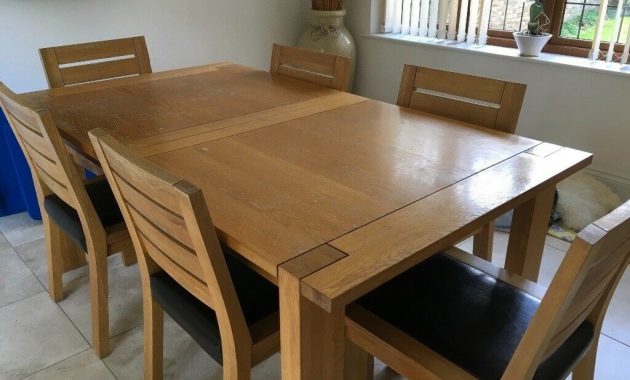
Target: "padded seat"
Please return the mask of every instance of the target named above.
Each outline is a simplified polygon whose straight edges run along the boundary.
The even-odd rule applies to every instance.
[[[152,295],[169,315],[219,364],[223,365],[220,331],[215,312],[181,286],[164,271],[161,271],[151,275],[151,285]],[[226,261],[247,325],[251,326],[279,311],[278,288],[231,255],[231,251],[228,247],[222,246]]]
[[[65,202],[58,196],[53,194],[46,197],[44,201],[44,207],[50,218],[54,221],[81,247],[84,252],[87,252],[87,246],[84,233],[79,216],[76,210]],[[105,229],[112,226],[123,222],[123,218],[107,180],[103,179],[90,183],[85,186],[88,195],[102,224]]]
[[[441,252],[361,298],[357,303],[473,375],[481,379],[500,379],[540,304],[540,300],[508,284],[455,259]],[[571,337],[538,367],[534,379],[563,379],[567,377],[574,365],[586,352],[593,340],[594,326],[588,322],[583,322]]]

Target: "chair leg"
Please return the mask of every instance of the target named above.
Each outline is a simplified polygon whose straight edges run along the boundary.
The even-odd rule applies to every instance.
[[[137,263],[137,257],[135,253],[135,251],[132,244],[128,244],[121,252],[123,264],[128,267],[133,265]]]
[[[373,380],[374,376],[374,357],[370,354],[349,340],[346,339],[344,361],[344,380]]]
[[[244,350],[243,347],[234,347],[233,354],[223,356],[223,380],[249,380],[251,376],[251,345],[249,350]]]
[[[108,278],[107,255],[106,247],[99,246],[88,252],[88,260],[90,283],[90,294],[92,321],[92,342],[94,350],[99,358],[103,358],[109,355],[111,351],[109,335],[108,291]]]
[[[483,227],[480,232],[474,235],[473,242],[473,253],[474,255],[487,261],[492,261],[493,242],[494,232],[494,220]]]
[[[63,284],[62,277],[64,270],[64,264],[62,256],[62,252],[67,246],[67,238],[65,234],[55,222],[51,221],[45,213],[41,213],[45,232],[47,249],[46,250],[47,258],[48,280],[48,289],[51,299],[55,302],[59,302],[63,300]]]
[[[163,310],[159,304],[153,299],[149,291],[143,290],[144,337],[144,376],[145,380],[161,380],[163,376],[163,344],[164,322],[164,315]]]
[[[593,380],[595,371],[596,359],[597,354],[599,337],[599,332],[593,340],[592,344],[589,350],[586,354],[573,370],[572,377],[573,380]]]

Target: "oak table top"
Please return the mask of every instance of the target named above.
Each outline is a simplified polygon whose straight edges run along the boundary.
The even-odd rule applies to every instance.
[[[556,183],[591,163],[591,154],[514,135],[494,131],[228,63],[223,63],[21,95],[35,108],[49,108],[66,141],[88,156],[95,157],[86,132],[96,127],[108,130],[113,136],[136,149],[158,165],[202,188],[220,237],[264,275],[281,286],[281,305],[289,302],[294,283],[303,298],[332,315],[329,323],[338,327],[334,314],[358,297],[439,250],[457,242],[506,211],[516,208],[506,267],[535,280],[540,264],[545,225]],[[283,371],[293,378],[309,378],[308,365],[298,365],[305,341],[284,341],[282,346],[292,348],[283,355]],[[310,325],[299,319],[292,320],[301,329]],[[289,321],[282,328],[296,327]],[[282,282],[283,270],[289,280]]]

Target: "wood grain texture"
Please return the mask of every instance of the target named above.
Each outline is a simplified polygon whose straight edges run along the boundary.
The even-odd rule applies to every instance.
[[[540,267],[545,240],[552,208],[556,182],[545,188],[535,197],[520,205],[514,209],[510,231],[510,235],[508,243],[505,267],[508,271],[521,275],[533,281],[537,281]]]
[[[490,262],[492,261],[493,245],[494,235],[495,229],[495,225],[494,221],[483,226],[481,230],[474,235],[473,244],[473,253],[474,255]]]
[[[174,144],[165,151],[157,150],[149,159],[158,166],[202,189],[219,239],[243,256],[243,261],[280,284],[282,312],[292,334],[298,334],[292,351],[283,349],[283,362],[290,367],[288,373],[308,377],[316,368],[300,360],[312,343],[319,374],[343,375],[343,309],[352,299],[456,240],[474,232],[505,211],[537,197],[541,191],[590,163],[591,155],[565,148],[551,150],[537,141],[414,110],[337,93],[331,89],[279,75],[273,75],[234,64],[224,63],[215,65],[22,95],[21,99],[39,109],[48,107],[66,139],[88,156],[96,156],[87,137],[87,129],[99,126],[126,145],[148,150],[160,144]],[[323,258],[332,264],[299,265],[304,271],[281,269],[300,262],[316,248],[329,244],[334,254]],[[146,263],[147,273],[157,265],[152,261]],[[323,331],[319,336],[311,336],[313,331]]]
[[[526,85],[493,79],[411,65],[405,65],[402,76],[397,105],[413,108],[462,121],[509,133],[515,132],[522,104],[526,89]]]
[[[401,81],[398,98],[398,105],[408,107],[504,132],[511,133],[515,132],[526,89],[526,85],[447,71],[411,65],[405,65]],[[490,236],[493,232],[493,225],[489,224],[484,226],[482,232],[474,234],[474,254],[492,261],[492,241]]]
[[[149,156],[172,151],[227,137],[299,118],[365,101],[368,99],[345,93],[332,94],[266,110],[255,112],[248,114],[164,134],[142,140],[137,144],[141,153],[145,156]]]
[[[38,92],[20,96],[21,101],[35,109],[49,109],[64,138],[75,148],[93,159],[95,155],[87,135],[88,131],[95,128],[103,128],[125,144],[133,144],[148,138],[155,139],[162,135],[173,137],[175,133],[193,127],[195,133],[212,123],[296,103],[336,93],[335,91],[291,78],[278,76],[237,65],[221,65],[178,70],[165,74],[159,73]],[[325,110],[326,100],[320,106],[320,112]],[[220,124],[213,127],[221,128]]]
[[[347,258],[314,274],[303,280],[303,291],[306,296],[326,309],[335,307],[336,303],[346,304],[438,251],[446,248],[469,235],[486,223],[512,208],[536,198],[541,190],[549,188],[549,183],[556,183],[589,164],[592,156],[583,152],[565,148],[555,154],[542,159],[528,154],[520,154],[469,177],[335,240],[328,244],[347,254]],[[507,181],[503,187],[500,177]],[[532,255],[533,249],[525,252]],[[522,178],[518,182],[511,178]],[[533,235],[524,239],[535,239]]]
[[[423,89],[474,99],[497,104],[501,103],[506,82],[494,79],[481,77],[459,73],[433,69],[425,67],[418,67],[414,78],[413,87]]]
[[[273,46],[270,68],[270,73],[283,75],[342,91],[347,91],[350,79],[350,74],[351,58],[295,47],[284,46],[275,44]]]
[[[83,83],[134,75],[146,74],[151,73],[150,61],[144,37],[135,37],[52,47],[40,49],[40,53],[49,84],[51,88],[58,88]]]
[[[409,107],[422,111],[467,122],[489,128],[494,127],[498,114],[498,108],[484,106],[479,104],[471,103],[436,95],[417,92],[412,92]]]
[[[374,101],[368,100],[247,132],[150,157],[151,161],[204,189],[215,223],[223,238],[260,268],[276,277],[278,265],[398,209],[536,145],[537,141],[480,129]]]
[[[531,377],[539,363],[551,354],[583,321],[588,320],[594,327],[594,337],[599,336],[608,305],[630,259],[630,202],[627,202],[613,212],[588,226],[580,232],[572,244],[549,287],[547,293],[524,335],[505,373],[504,378]],[[577,367],[576,377],[582,379],[593,378],[598,339],[595,340],[586,356]],[[608,225],[608,230],[600,229],[599,225]]]
[[[343,378],[344,371],[343,358],[345,348],[344,339],[344,308],[334,310],[330,313],[323,310],[315,304],[302,296],[300,288],[301,279],[345,257],[345,255],[332,247],[324,245],[308,252],[281,266],[279,272],[281,324],[282,378],[299,380],[313,379],[338,379]]]

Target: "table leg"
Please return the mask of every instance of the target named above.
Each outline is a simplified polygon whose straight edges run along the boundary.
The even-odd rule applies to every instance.
[[[281,272],[279,277],[280,295],[281,353],[282,379],[300,380],[343,379],[343,369],[345,331],[344,320],[345,316],[343,310],[337,310],[332,313],[328,313],[321,308],[302,296],[300,292],[300,279],[293,276],[287,272]]]
[[[538,278],[547,229],[552,208],[555,186],[552,186],[539,192],[536,197],[529,200],[515,209],[514,212],[508,245],[505,269],[513,273],[518,274],[532,281],[536,282]]]
[[[330,248],[315,250],[279,267],[280,319],[281,362],[283,379],[298,380],[319,380],[328,379],[335,380],[342,379],[344,375],[345,307],[336,309],[329,313],[311,301],[301,295],[301,280],[311,274],[325,266],[345,256],[341,253]]]
[[[473,240],[473,254],[478,257],[490,262],[492,261],[493,246],[493,242],[495,227],[495,222],[493,221],[484,226],[481,230],[474,235]]]
[[[344,380],[374,380],[374,357],[363,349],[352,342],[346,339],[346,342],[344,368]]]

